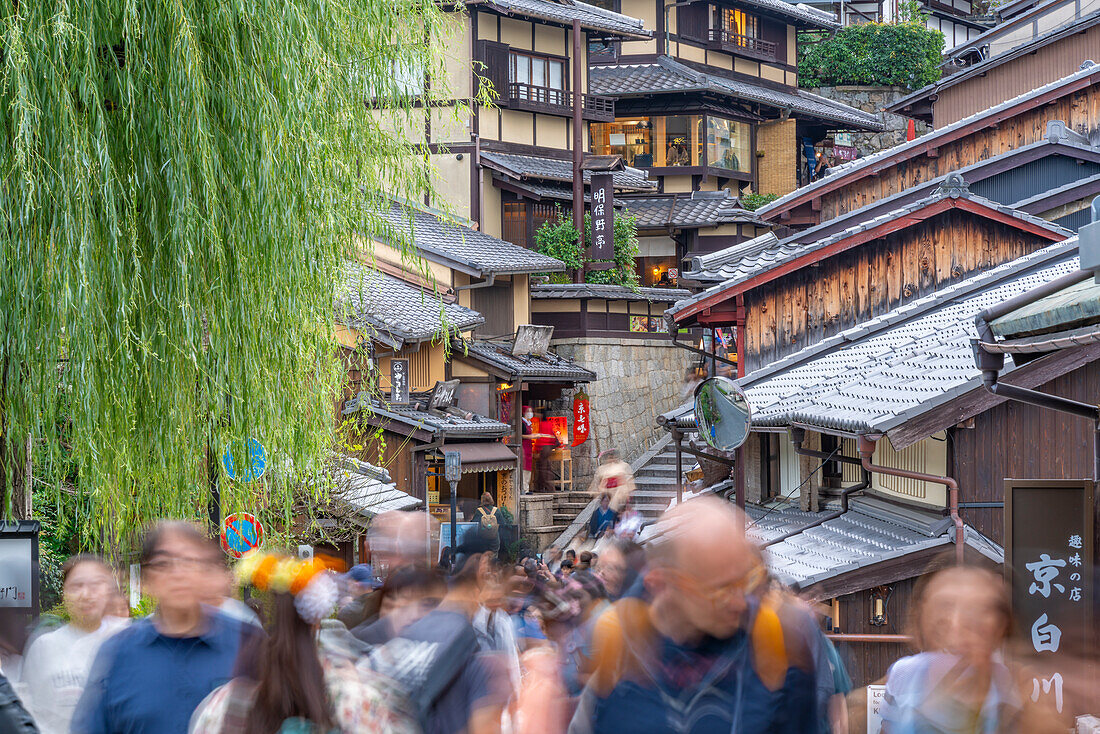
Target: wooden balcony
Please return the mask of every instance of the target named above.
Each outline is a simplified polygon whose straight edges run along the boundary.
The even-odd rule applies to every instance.
[[[724,29],[709,29],[709,48],[766,61],[776,61],[777,44],[773,42],[754,37],[741,35]]]
[[[573,92],[564,90],[514,82],[509,84],[507,98],[502,98],[499,102],[499,106],[565,117],[573,116]],[[599,122],[614,122],[614,99],[607,97],[584,94],[582,98],[582,115],[584,119]]]

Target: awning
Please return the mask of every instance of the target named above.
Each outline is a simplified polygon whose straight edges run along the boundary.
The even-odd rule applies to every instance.
[[[436,451],[433,458],[442,464],[444,451],[457,451],[461,454],[462,474],[515,469],[517,464],[517,456],[507,445],[498,441],[486,442],[445,444]]]

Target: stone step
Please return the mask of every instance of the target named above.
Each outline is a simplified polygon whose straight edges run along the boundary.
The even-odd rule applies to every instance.
[[[670,490],[664,489],[646,488],[648,489],[639,489],[634,492],[633,496],[636,502],[640,498],[646,498],[650,497],[663,498],[674,497],[676,493],[674,488]]]
[[[565,514],[561,514],[555,513],[553,516],[553,522],[556,524],[560,524],[564,526],[568,526],[570,524],[576,519],[576,515]]]
[[[639,470],[636,476],[674,476],[676,472],[676,465],[656,464],[650,464]]]
[[[546,533],[555,532],[559,533],[563,531],[568,527],[569,523],[564,523],[562,524],[557,524],[545,526],[531,527],[524,528],[525,532],[538,533]]]
[[[562,503],[557,503],[554,508],[555,512],[566,513],[564,512],[572,511],[574,515],[583,510],[589,504],[586,502],[564,502]]]
[[[655,486],[671,486],[674,490],[676,482],[674,477],[662,476],[635,476],[635,482],[636,486],[640,487],[644,485],[648,487]]]

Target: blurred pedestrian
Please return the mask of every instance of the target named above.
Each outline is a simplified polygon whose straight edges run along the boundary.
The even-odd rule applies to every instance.
[[[445,593],[445,584],[438,571],[421,566],[408,565],[395,570],[377,592],[378,614],[376,619],[361,624],[352,629],[352,634],[360,640],[370,645],[382,645],[394,638],[407,626],[418,620],[437,606]]]
[[[300,560],[284,556],[255,552],[243,559],[237,570],[241,581],[270,596],[271,620],[266,637],[255,641],[256,677],[237,677],[208,696],[196,710],[189,727],[194,734],[274,734],[278,732],[415,732],[414,723],[401,711],[403,704],[391,683],[367,671],[358,671],[355,658],[339,649],[318,647],[318,632],[322,622],[335,608],[339,592],[337,578],[318,560]]]
[[[1009,667],[1001,653],[1012,628],[1011,603],[1002,577],[980,568],[950,567],[933,575],[918,595],[911,623],[913,637],[920,653],[895,661],[887,674],[882,731],[888,734],[958,734],[1006,732],[1059,732],[1067,729],[1053,710],[1038,706],[1029,699],[1030,689],[1021,686],[1022,671]]]
[[[630,465],[621,460],[619,453],[616,449],[610,449],[600,454],[599,459],[600,463],[590,488],[590,494],[597,496],[606,493],[610,495],[610,508],[618,514],[631,500],[635,489],[635,482]]]
[[[378,618],[381,596],[376,590],[382,585],[375,577],[374,570],[370,564],[358,564],[351,567],[344,575],[342,579],[344,586],[345,598],[337,614],[337,618],[350,630],[362,624],[371,622]]]
[[[612,531],[618,519],[618,514],[610,508],[611,496],[605,491],[599,498],[599,503],[593,512],[589,524],[589,538],[595,540],[607,533]]]
[[[482,540],[486,543],[488,551],[495,555],[500,551],[500,514],[491,493],[487,491],[482,494],[480,502],[471,519],[478,523],[478,532]]]
[[[92,664],[101,645],[112,635],[126,627],[129,621],[108,615],[108,607],[118,595],[114,574],[102,560],[93,555],[75,555],[62,565],[63,602],[69,618],[68,623],[33,640],[27,649],[22,670],[26,707],[36,719],[40,730],[46,734],[68,734],[72,717],[85,686]]]
[[[247,624],[260,625],[260,620],[256,612],[235,596],[236,584],[232,572],[222,562],[211,567],[208,577],[208,592],[203,603],[216,609],[227,616]]]
[[[231,677],[241,644],[260,632],[254,625],[243,624],[202,605],[214,574],[220,573],[221,556],[218,548],[191,523],[162,520],[146,534],[141,551],[143,586],[158,604],[152,617],[135,622],[106,641],[99,650],[72,722],[73,734],[180,734],[187,731],[191,714],[206,695]]]
[[[475,553],[467,556],[450,580],[450,588],[438,607],[404,629],[391,641],[370,651],[365,663],[373,669],[396,680],[408,693],[411,705],[425,734],[494,734],[499,731],[502,712],[508,697],[507,673],[495,653],[483,653],[471,621],[479,607],[479,573],[482,555]]]
[[[658,536],[647,545],[648,561],[645,583],[652,597],[651,604],[635,598],[622,598],[598,618],[593,639],[593,670],[569,729],[575,734],[587,732],[718,732],[799,734],[818,731],[819,721],[815,704],[816,677],[809,642],[804,637],[797,607],[778,608],[757,594],[766,575],[758,554],[744,535],[744,519],[728,504],[712,498],[700,498],[672,509],[662,520]]]

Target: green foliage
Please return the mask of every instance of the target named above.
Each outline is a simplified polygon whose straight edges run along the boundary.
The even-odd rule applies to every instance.
[[[740,203],[741,207],[749,211],[754,211],[774,201],[778,198],[778,194],[772,193],[763,194],[755,193],[750,193],[740,197]]]
[[[415,200],[434,187],[427,151],[416,139],[432,101],[449,98],[442,54],[451,25],[435,0],[293,0],[234,3],[74,0],[6,3],[0,10],[0,370],[0,487],[9,506],[18,446],[35,445],[35,473],[54,485],[43,501],[56,509],[58,533],[79,527],[82,544],[120,551],[144,521],[163,516],[202,518],[224,449],[258,437],[278,466],[315,467],[332,448],[332,396],[341,379],[333,332],[334,290],[347,257],[377,233],[396,234],[377,217],[381,192]],[[246,509],[291,520],[292,483],[233,484],[220,475],[224,510]],[[434,81],[426,93],[414,92],[420,73]],[[376,115],[364,107],[369,96],[388,112]],[[455,120],[468,120],[468,106],[451,107]]]
[[[147,617],[153,613],[156,609],[156,600],[150,596],[142,594],[136,607],[131,608],[131,615],[136,618],[142,618]]]
[[[615,212],[613,225],[614,235],[613,250],[615,267],[609,270],[591,271],[586,274],[585,280],[590,283],[618,285],[636,289],[640,284],[636,261],[639,250],[639,242],[637,236],[636,218],[624,209]],[[591,215],[585,213],[585,247],[591,247]]]
[[[571,216],[567,215],[559,205],[556,218],[541,225],[535,232],[535,249],[540,253],[561,260],[569,270],[577,270],[584,265],[584,257]],[[568,273],[549,273],[551,282],[568,283],[570,278]]]
[[[620,285],[636,289],[640,282],[636,265],[639,245],[637,235],[636,218],[624,210],[617,210],[614,219],[614,268],[606,271],[591,271],[586,274],[586,282],[592,283]],[[543,224],[535,233],[537,251],[563,261],[571,271],[579,269],[586,261],[571,217],[559,208],[557,218]],[[584,230],[584,248],[591,247],[591,216],[586,211]],[[570,282],[568,273],[550,274],[550,282]]]
[[[799,33],[799,84],[803,87],[850,85],[875,85],[900,86],[916,89],[936,81],[941,75],[939,67],[945,38],[940,31],[927,29],[920,15],[919,4],[909,3],[917,7],[908,11],[908,21],[894,24],[870,23],[848,26],[827,37],[806,33]]]

